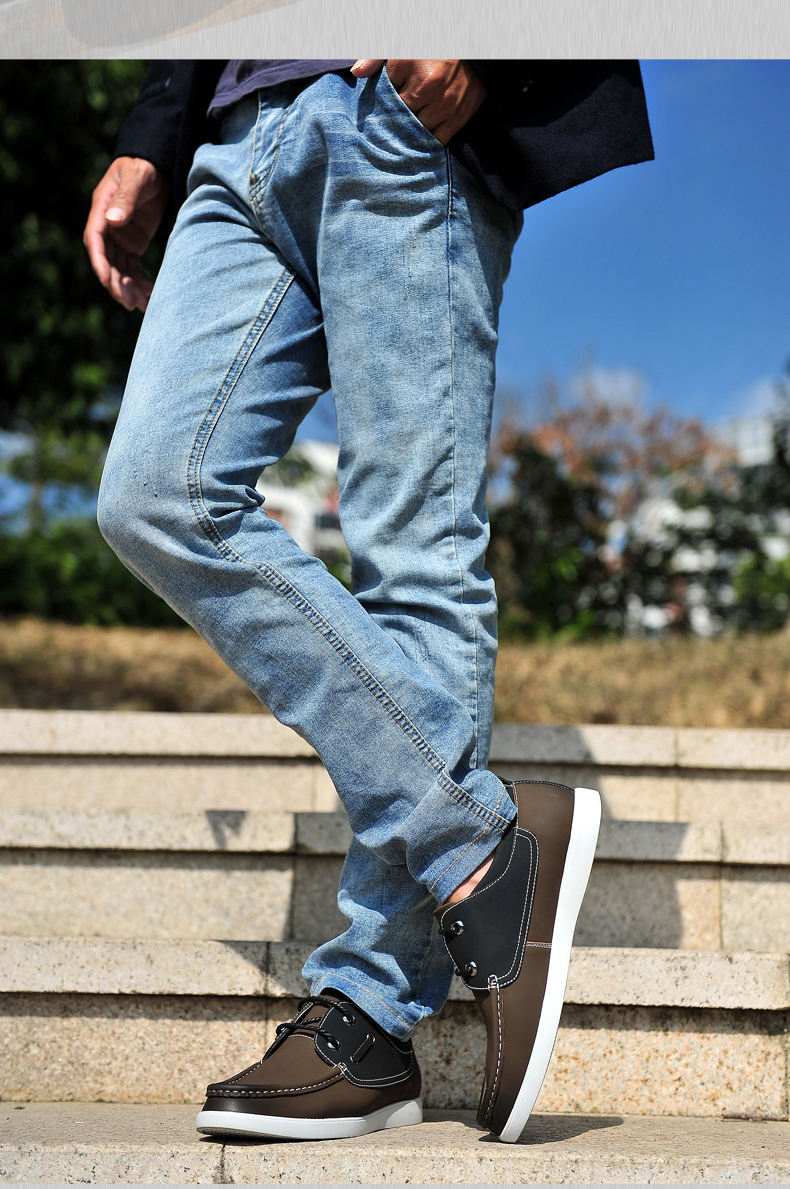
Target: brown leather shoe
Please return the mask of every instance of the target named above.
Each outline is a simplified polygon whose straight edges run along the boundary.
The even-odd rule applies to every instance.
[[[344,1138],[422,1122],[421,1077],[410,1041],[400,1041],[382,1030],[351,1001],[332,991],[303,1000],[294,1019],[278,1026],[276,1040],[259,1062],[226,1081],[207,1086],[207,1101],[195,1120],[199,1132],[307,1139]]]
[[[595,790],[531,781],[505,782],[518,808],[517,819],[496,848],[491,866],[470,897],[435,910],[450,955],[461,978],[474,994],[485,1020],[488,1040],[485,1075],[477,1117],[479,1123],[507,1142],[517,1141],[540,1091],[554,1046],[565,992],[573,936],[596,848],[601,816],[600,796]]]

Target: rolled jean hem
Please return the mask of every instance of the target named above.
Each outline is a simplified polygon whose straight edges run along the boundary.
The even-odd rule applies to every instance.
[[[440,905],[444,904],[460,884],[470,876],[495,850],[510,823],[500,829],[488,826],[484,827],[434,883],[428,889]]]
[[[437,781],[428,795],[419,805],[420,815],[424,820],[452,824],[452,828],[439,832],[435,840],[435,857],[427,866],[413,874],[441,904],[493,851],[516,815],[516,808],[505,787],[489,773],[479,773],[494,780],[499,786],[495,801],[487,806],[464,789],[445,778]],[[480,787],[476,792],[485,794],[488,790]],[[459,835],[469,841],[457,843]]]
[[[400,1015],[382,998],[373,991],[366,983],[358,981],[359,972],[355,970],[356,978],[339,973],[326,974],[319,979],[311,989],[312,995],[318,995],[332,989],[347,996],[379,1025],[387,1033],[401,1040],[409,1040],[416,1026],[423,1017],[422,1013],[412,1020]]]

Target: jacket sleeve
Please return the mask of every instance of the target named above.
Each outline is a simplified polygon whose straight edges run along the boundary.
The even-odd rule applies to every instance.
[[[468,60],[486,90],[489,101],[496,107],[529,86],[530,67],[534,64],[529,60],[515,60],[486,59],[482,60]]]
[[[120,130],[113,157],[136,156],[150,161],[160,169],[170,183],[174,210],[178,209],[186,195],[186,180],[195,150],[202,143],[213,138],[214,130],[206,113],[225,62],[217,60],[158,60],[151,64],[135,105]]]
[[[498,203],[516,212],[619,166],[650,160],[654,154],[639,62],[607,60],[483,60],[470,62],[487,91],[487,98],[469,122],[452,138],[449,147]]]
[[[114,156],[140,157],[152,162],[172,181],[178,141],[194,67],[194,62],[158,60],[151,64],[134,107],[120,129]]]

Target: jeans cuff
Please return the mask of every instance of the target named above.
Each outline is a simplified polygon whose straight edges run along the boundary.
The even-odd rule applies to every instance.
[[[456,785],[451,793],[442,781],[435,787],[431,798],[434,802],[431,815],[434,821],[444,819],[453,824],[441,852],[421,875],[421,879],[440,904],[444,903],[452,893],[494,850],[516,815],[516,806],[499,780],[495,799],[488,798],[485,806]],[[479,774],[495,780],[490,772]],[[444,811],[435,816],[438,808]],[[457,842],[459,834],[465,837]]]

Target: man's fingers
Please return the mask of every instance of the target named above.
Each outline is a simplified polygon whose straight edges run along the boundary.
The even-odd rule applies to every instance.
[[[113,266],[111,270],[110,282],[108,288],[112,296],[129,311],[139,308],[144,311],[148,303],[151,287],[143,286],[140,279],[123,273],[123,271]]]
[[[386,66],[387,74],[395,89],[400,93],[405,84],[410,80],[415,64],[413,60],[388,59]]]
[[[130,310],[134,308],[134,303],[131,302],[126,288],[123,283],[123,275],[117,267],[112,266],[110,272],[110,278],[107,287],[112,297],[127,309]]]
[[[111,198],[111,204],[105,213],[105,219],[114,226],[122,226],[132,217],[142,190],[147,184],[147,179],[136,174],[129,177],[126,172]]]
[[[93,268],[98,278],[116,300],[130,310],[136,307],[144,310],[153,285],[144,275],[140,259],[160,222],[167,202],[168,186],[156,166],[144,159],[124,157],[115,159],[94,191],[91,208],[82,237]]]
[[[461,60],[400,60],[388,59],[387,64],[388,76],[405,104],[440,142],[445,144],[467,123],[486,97],[486,91],[469,64]]]
[[[102,285],[107,286],[110,276],[111,267],[107,259],[104,238],[101,232],[89,222],[85,230],[83,241],[88,252],[91,265]]]
[[[351,73],[358,78],[366,78],[371,76],[383,67],[385,60],[359,59],[351,68]]]

